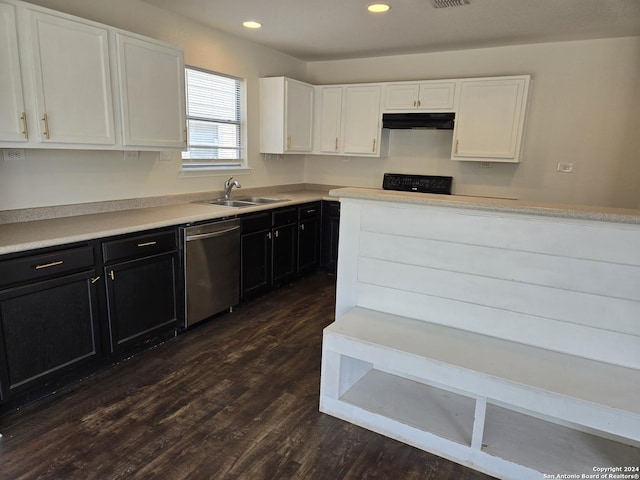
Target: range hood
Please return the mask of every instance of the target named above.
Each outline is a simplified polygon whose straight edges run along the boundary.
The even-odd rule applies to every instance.
[[[383,128],[392,129],[441,129],[452,130],[454,126],[455,113],[399,113],[383,114]]]

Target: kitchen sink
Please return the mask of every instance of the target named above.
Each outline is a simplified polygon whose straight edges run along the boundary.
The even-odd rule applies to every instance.
[[[195,202],[197,203],[230,207],[239,208],[248,207],[263,204],[269,204],[287,201],[288,199],[269,197],[241,197],[239,198],[231,199],[221,198]]]
[[[233,199],[226,199],[222,198],[220,199],[209,200],[197,202],[198,203],[223,206],[239,208],[254,206],[258,203],[252,202]]]
[[[281,202],[288,201],[289,199],[270,197],[239,197],[238,200],[241,201],[245,201],[257,204],[268,204]]]

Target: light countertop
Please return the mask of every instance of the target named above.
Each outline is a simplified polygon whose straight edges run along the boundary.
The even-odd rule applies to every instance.
[[[243,208],[235,208],[195,203],[190,203],[125,210],[52,219],[22,222],[0,225],[0,254],[12,253],[118,235],[158,228],[216,219],[319,200],[326,198],[334,201],[321,191],[301,190],[268,195],[270,196],[289,199],[283,202],[259,205]]]
[[[481,197],[430,194],[414,192],[407,192],[365,188],[348,187],[329,190],[329,196],[335,198],[370,200],[410,204],[460,208],[487,211],[534,215],[583,220],[632,224],[640,225],[640,210],[635,209],[611,208],[579,205],[557,204],[538,202]]]

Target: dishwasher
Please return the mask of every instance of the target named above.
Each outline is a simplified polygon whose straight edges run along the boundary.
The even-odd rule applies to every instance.
[[[183,241],[183,254],[185,298],[185,328],[225,310],[230,310],[239,303],[240,276],[240,220],[235,219],[180,228]]]

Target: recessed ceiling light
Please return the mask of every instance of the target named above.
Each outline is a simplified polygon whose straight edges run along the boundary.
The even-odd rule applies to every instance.
[[[244,23],[243,21],[243,26],[247,28],[254,29],[258,29],[262,27],[263,26],[259,23],[255,21],[245,21]]]
[[[372,4],[368,6],[368,11],[374,13],[380,13],[387,12],[390,8],[391,7],[387,4],[377,3],[376,4]]]

